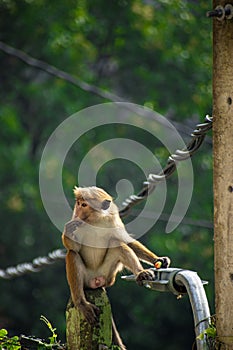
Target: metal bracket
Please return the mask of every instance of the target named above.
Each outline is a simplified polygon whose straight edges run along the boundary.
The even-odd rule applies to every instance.
[[[199,335],[203,333],[210,325],[210,312],[206,295],[204,289],[203,285],[209,283],[201,280],[196,272],[182,269],[178,268],[168,268],[164,269],[149,269],[153,271],[154,277],[152,281],[143,281],[143,285],[151,290],[163,292],[171,292],[174,294],[179,296],[187,293],[189,297],[192,308],[193,313],[195,330],[196,334],[196,340],[197,350],[207,350],[207,344],[206,339],[200,339]],[[135,281],[135,275],[131,275],[129,276],[122,276],[122,279],[129,281]]]
[[[184,271],[189,271],[179,268],[164,268],[158,269],[153,268],[149,269],[152,270],[154,274],[154,279],[151,281],[147,280],[143,281],[143,286],[147,288],[148,289],[161,292],[171,292],[175,295],[179,296],[187,293],[187,291],[186,287],[182,284],[176,281],[176,275],[181,272]],[[126,281],[135,281],[135,276],[133,275],[129,275],[127,276],[122,276],[121,278]],[[201,281],[203,286],[209,283],[206,281]],[[192,271],[192,273],[198,274],[197,273]]]

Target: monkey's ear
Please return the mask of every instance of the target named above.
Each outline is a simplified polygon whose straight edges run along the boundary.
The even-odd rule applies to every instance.
[[[101,209],[106,210],[110,207],[111,201],[112,200],[104,200],[101,205]]]

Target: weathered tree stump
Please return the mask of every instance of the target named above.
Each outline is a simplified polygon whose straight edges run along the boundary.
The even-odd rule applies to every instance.
[[[67,346],[68,350],[101,350],[110,349],[112,346],[112,319],[111,308],[107,294],[104,289],[99,288],[92,290],[86,290],[85,292],[87,300],[93,304],[94,304],[100,309],[99,322],[96,326],[91,326],[85,319],[82,313],[76,308],[74,306],[71,300],[69,302],[67,306],[66,315],[67,329],[66,327]]]

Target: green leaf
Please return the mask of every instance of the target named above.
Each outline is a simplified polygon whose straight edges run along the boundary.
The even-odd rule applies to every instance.
[[[0,339],[6,337],[8,333],[6,329],[1,329],[0,332]]]
[[[205,339],[204,338],[205,332],[203,332],[198,336],[197,335],[196,339],[201,340]]]
[[[216,338],[216,328],[211,326],[212,327],[210,327],[205,330],[205,334],[209,337],[214,338]]]
[[[202,340],[203,340],[205,335],[207,335],[207,337],[214,338],[216,338],[216,328],[214,326],[210,325],[210,327],[209,327],[202,332],[197,338],[197,339]]]

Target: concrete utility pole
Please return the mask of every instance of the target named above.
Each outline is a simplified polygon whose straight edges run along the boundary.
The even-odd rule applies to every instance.
[[[213,7],[214,11],[210,14],[213,18],[213,118],[214,166],[214,208],[215,272],[216,314],[217,337],[216,341],[222,343],[221,349],[226,350],[233,350],[233,17],[233,1],[213,0]]]

